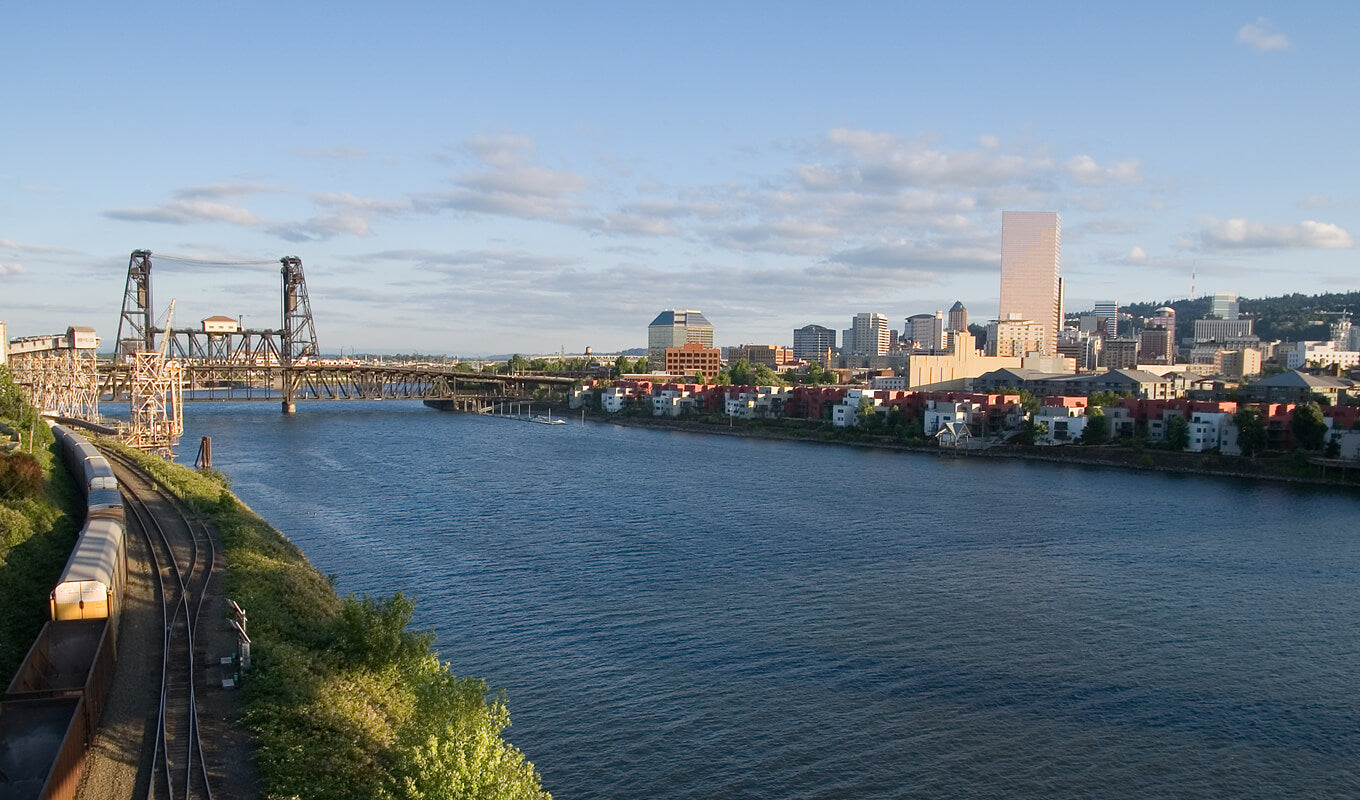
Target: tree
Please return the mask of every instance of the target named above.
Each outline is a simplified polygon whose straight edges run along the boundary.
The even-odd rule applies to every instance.
[[[1314,451],[1322,448],[1327,431],[1327,426],[1319,405],[1315,401],[1296,405],[1291,418],[1291,429],[1296,445],[1310,451]]]
[[[857,427],[866,428],[876,427],[878,422],[878,418],[873,401],[868,395],[862,395],[857,414]]]
[[[1267,443],[1267,432],[1263,417],[1259,409],[1251,406],[1244,406],[1234,416],[1234,423],[1238,430],[1238,443],[1243,455],[1253,457],[1258,453],[1266,449]]]
[[[1100,444],[1108,438],[1108,421],[1103,413],[1097,408],[1088,409],[1086,424],[1079,439],[1080,444],[1087,445]]]
[[[1176,415],[1167,420],[1166,431],[1166,440],[1170,449],[1177,451],[1183,451],[1189,446],[1190,440],[1189,422],[1182,416]]]
[[[1328,440],[1324,450],[1324,456],[1331,459],[1339,458],[1341,453],[1340,439],[1336,436],[1331,436]]]
[[[786,381],[772,369],[764,364],[755,365],[752,375],[752,381],[757,385],[766,386],[781,385],[785,385]]]
[[[510,358],[507,363],[507,367],[510,372],[521,372],[530,368],[530,362],[524,357],[517,353]]]
[[[728,365],[727,369],[732,385],[748,385],[752,383],[754,372],[751,364],[746,359],[739,359]]]

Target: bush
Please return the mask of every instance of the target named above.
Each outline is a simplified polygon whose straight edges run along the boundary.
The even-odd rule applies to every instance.
[[[11,501],[39,496],[43,489],[45,480],[43,468],[35,458],[25,453],[16,452],[9,454],[0,454],[0,500]]]

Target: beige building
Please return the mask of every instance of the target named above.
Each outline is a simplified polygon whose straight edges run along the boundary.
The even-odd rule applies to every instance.
[[[991,322],[988,327],[986,350],[987,356],[1006,357],[1021,357],[1028,353],[1037,352],[1056,353],[1056,334],[1053,342],[1054,346],[1045,350],[1044,343],[1047,332],[1043,324],[1029,319],[1019,318],[1013,314],[1011,318]]]
[[[1061,325],[1060,245],[1061,240],[1059,215],[1055,212],[1003,212],[1003,229],[999,320],[1021,319],[1030,320],[1042,326],[1042,352],[1055,353],[1058,330]]]
[[[731,363],[740,360],[744,360],[753,365],[764,365],[773,369],[787,365],[794,362],[793,349],[772,345],[745,344],[740,346],[729,348],[728,359]]]
[[[203,332],[211,334],[216,333],[234,333],[239,332],[240,328],[239,321],[228,316],[217,315],[206,318],[201,321]]]

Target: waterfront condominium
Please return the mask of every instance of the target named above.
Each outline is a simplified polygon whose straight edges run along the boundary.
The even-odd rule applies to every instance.
[[[1030,320],[1043,326],[1042,351],[1049,354],[1055,353],[1058,330],[1061,326],[1062,304],[1060,277],[1060,218],[1056,212],[1003,212],[1003,228],[999,320]]]
[[[705,348],[713,348],[714,336],[714,328],[699,310],[681,310],[669,309],[660,313],[648,327],[648,362],[651,369],[660,370],[665,368],[665,352],[667,348],[677,348],[692,342],[701,344]]]

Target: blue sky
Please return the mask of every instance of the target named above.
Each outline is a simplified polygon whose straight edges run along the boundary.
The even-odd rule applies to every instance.
[[[279,256],[302,257],[323,351],[495,353],[644,347],[646,324],[663,308],[702,308],[721,344],[790,343],[792,329],[813,322],[841,330],[858,311],[884,312],[895,323],[963,301],[977,322],[997,313],[1002,210],[1060,211],[1069,311],[1100,300],[1151,301],[1190,296],[1225,290],[1247,297],[1360,289],[1355,239],[1360,233],[1356,4],[1121,4],[1120,8],[1051,3],[476,4],[11,4],[0,16],[9,35],[0,60],[0,313],[12,337],[92,324],[107,341],[115,337],[129,251],[151,249],[157,305],[177,297],[176,326],[216,314],[243,316],[250,327],[278,327]]]

